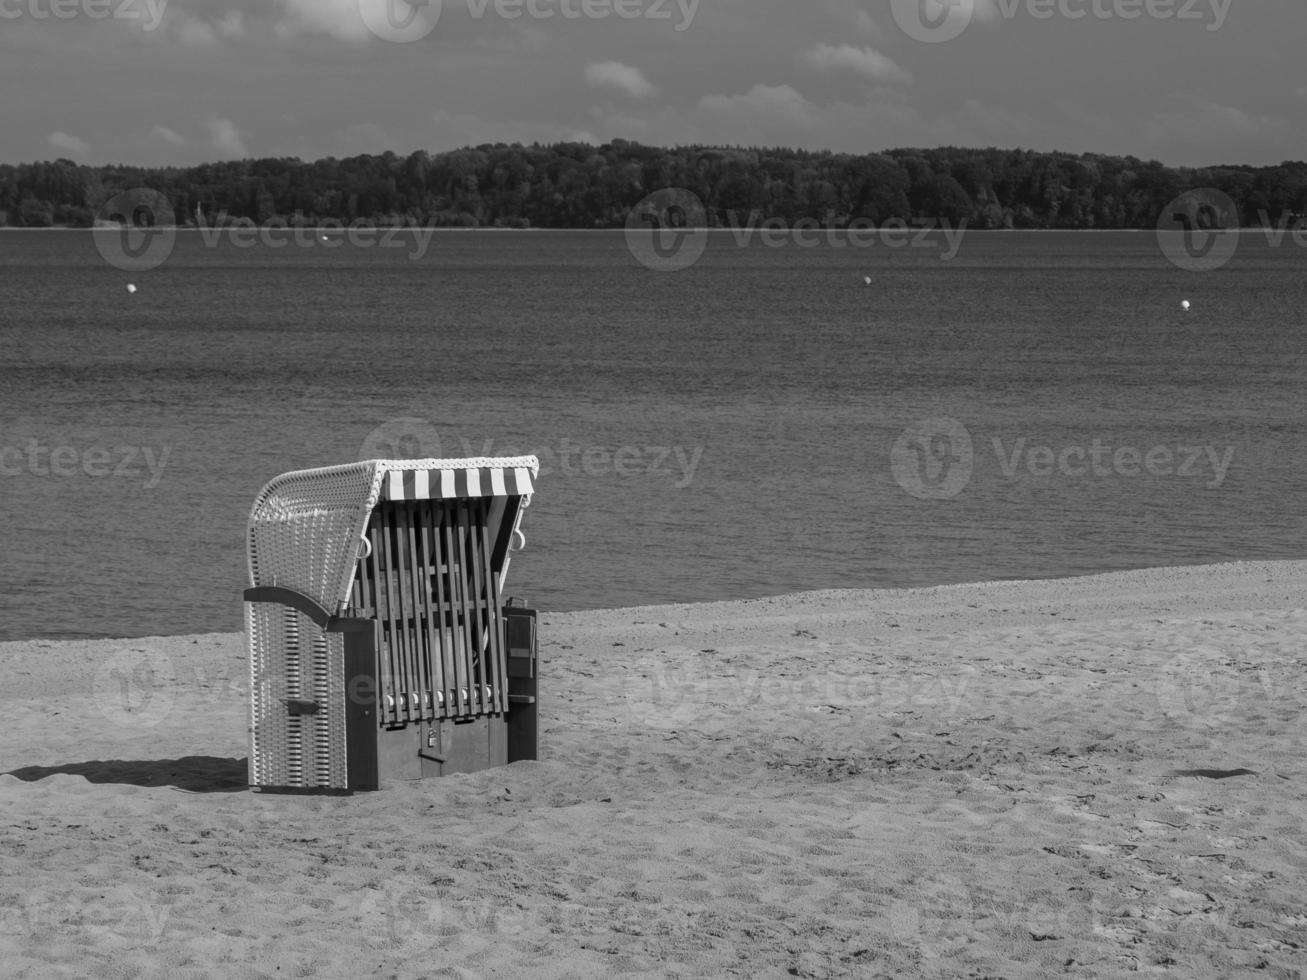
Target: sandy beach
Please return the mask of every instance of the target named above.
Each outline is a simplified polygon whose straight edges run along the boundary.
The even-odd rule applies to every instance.
[[[248,679],[242,635],[0,644],[0,974],[12,978],[768,976],[831,977],[1302,977],[1307,957],[1307,784],[1303,670],[1307,636],[1307,561],[1141,571],[1059,581],[987,583],[918,590],[822,592],[742,602],[542,615],[542,761],[345,797],[270,796],[246,789]]]

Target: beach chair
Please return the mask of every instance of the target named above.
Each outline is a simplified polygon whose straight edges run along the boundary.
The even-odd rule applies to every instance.
[[[501,596],[511,554],[525,543],[519,527],[538,475],[538,460],[532,457],[442,460],[377,460],[283,474],[270,481],[257,496],[248,525],[249,588],[244,593],[250,664],[250,786],[265,790],[333,792],[378,789],[393,781],[472,771],[537,757],[538,649],[535,612]]]

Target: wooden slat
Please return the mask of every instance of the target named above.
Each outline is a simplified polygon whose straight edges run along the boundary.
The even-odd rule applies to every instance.
[[[497,710],[504,713],[508,708],[507,658],[504,642],[498,577],[494,574],[489,525],[490,500],[486,500],[483,505],[480,532],[483,566],[486,583],[486,591],[490,614],[488,619],[489,645],[497,679],[495,688]]]
[[[440,684],[443,697],[439,709],[441,717],[448,717],[451,713],[451,706],[457,702],[451,700],[451,687],[455,682],[454,659],[452,638],[447,639],[445,623],[450,619],[446,574],[448,549],[442,545],[442,532],[445,524],[444,507],[432,506],[432,541],[434,546],[433,565],[433,580],[438,618],[436,625],[440,655]]]
[[[476,633],[475,610],[468,604],[471,573],[468,557],[467,538],[469,519],[467,501],[460,499],[457,503],[457,544],[460,573],[459,577],[461,608],[466,651],[469,661],[471,680],[469,711],[475,714],[484,714],[484,695],[479,662],[474,664],[472,659],[479,651],[479,639]]]
[[[411,504],[412,511],[409,526],[409,568],[413,599],[414,631],[417,660],[416,682],[418,699],[418,718],[425,720],[430,718],[429,706],[426,700],[426,693],[429,689],[430,661],[431,652],[429,622],[429,586],[423,572],[424,564],[421,553],[420,544],[426,532],[426,522],[422,504]]]
[[[468,543],[468,569],[467,576],[473,598],[473,618],[470,628],[477,653],[479,682],[478,687],[481,714],[494,710],[492,697],[486,696],[485,688],[493,685],[491,665],[487,658],[487,654],[481,568],[482,559],[479,543],[478,525],[480,518],[480,500],[473,500],[465,508]]]
[[[384,625],[389,635],[389,644],[392,675],[392,686],[390,692],[394,697],[394,706],[388,709],[393,721],[398,722],[404,720],[401,695],[403,679],[403,652],[400,648],[402,641],[397,613],[400,602],[398,577],[394,571],[396,567],[393,544],[393,519],[384,509],[380,536],[383,544],[382,558],[379,571],[384,578],[386,590],[386,613]]]
[[[421,718],[420,703],[416,699],[420,684],[418,677],[420,651],[418,641],[418,620],[415,602],[415,584],[412,579],[411,559],[406,561],[411,554],[410,542],[412,529],[413,507],[411,503],[404,503],[397,506],[396,541],[396,570],[401,582],[402,616],[401,622],[405,641],[405,691],[406,720],[415,721]]]
[[[480,633],[482,642],[485,683],[491,688],[488,710],[497,713],[503,713],[506,682],[497,627],[498,619],[492,596],[494,589],[494,576],[489,560],[487,520],[488,516],[488,501],[484,499],[476,503],[472,522],[473,546],[476,553],[475,570],[475,580],[477,595],[484,602]]]
[[[375,610],[374,616],[380,627],[379,631],[383,644],[384,653],[378,652],[379,675],[378,692],[378,710],[380,721],[395,722],[394,709],[387,702],[386,693],[393,693],[395,676],[394,648],[388,637],[389,593],[389,584],[385,577],[384,564],[384,528],[379,512],[375,511],[369,529],[372,552],[369,560]]]
[[[455,544],[456,514],[452,507],[446,510],[443,535],[448,587],[448,599],[451,611],[451,631],[456,688],[450,714],[461,717],[465,712],[466,704],[462,695],[469,685],[469,664],[466,658],[466,645],[460,618],[460,607],[465,614],[460,586],[461,568],[457,561],[458,552]]]

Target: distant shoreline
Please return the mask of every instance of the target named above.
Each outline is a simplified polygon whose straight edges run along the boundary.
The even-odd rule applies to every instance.
[[[209,227],[163,225],[155,226],[155,230],[181,232],[242,232],[264,229],[280,232],[297,231],[344,234],[361,231],[394,232],[424,232],[462,234],[484,232],[500,234],[558,232],[564,233],[625,234],[626,228],[517,228],[392,225],[329,226],[253,225],[228,225],[217,228]],[[971,234],[1156,234],[1162,229],[1146,228],[1039,229],[979,228],[949,225],[949,230],[961,230]],[[850,232],[863,235],[869,231],[937,231],[941,226],[887,225],[853,229],[846,226],[829,228],[821,225],[776,229],[780,232]],[[0,225],[0,232],[88,232],[121,230],[121,226],[102,225],[94,227],[57,226],[34,228]],[[703,227],[681,228],[676,231],[730,234],[753,230],[762,231],[760,224],[737,227]],[[1219,233],[1262,234],[1293,230],[1293,226],[1282,229],[1277,226],[1250,226],[1223,230]]]

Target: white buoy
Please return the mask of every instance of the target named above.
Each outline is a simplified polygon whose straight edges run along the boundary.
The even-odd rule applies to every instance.
[[[872,278],[869,276],[865,277],[864,278],[865,284],[867,285],[871,285],[872,283]]]
[[[1181,305],[1183,310],[1187,311],[1191,308],[1191,304],[1188,300],[1184,300]]]
[[[133,294],[136,292],[137,288],[134,284],[129,283],[126,288],[128,293]]]

